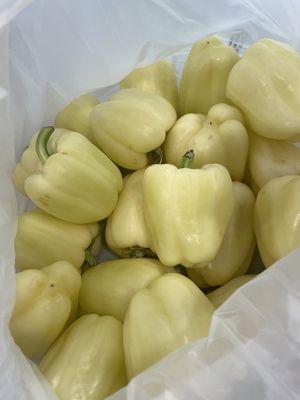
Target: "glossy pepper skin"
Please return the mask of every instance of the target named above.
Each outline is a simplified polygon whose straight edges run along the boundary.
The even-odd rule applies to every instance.
[[[178,108],[178,93],[176,77],[172,65],[162,59],[145,67],[135,69],[124,78],[120,83],[120,89],[134,88],[159,95],[171,103],[176,111]]]
[[[55,126],[59,128],[65,128],[82,134],[85,136],[93,143],[94,139],[91,133],[89,121],[90,113],[95,106],[99,104],[99,100],[94,96],[89,94],[85,94],[78,97],[74,99],[61,110],[57,114],[55,120]]]
[[[43,164],[42,170],[27,177],[24,184],[25,191],[29,198],[40,208],[49,214],[65,221],[82,224],[95,222],[104,219],[111,213],[117,202],[118,194],[122,187],[122,177],[119,170],[102,151],[95,146],[85,137],[79,133],[62,129],[55,129],[48,127],[41,130],[36,142],[37,153]]]
[[[43,359],[40,364],[40,368],[45,377],[52,386],[60,400],[72,400],[76,399],[85,400],[102,400],[127,384],[124,363],[124,359],[122,337],[122,324],[112,316],[100,316],[93,314],[83,316],[75,321],[59,338],[52,346]]]
[[[269,39],[262,39],[249,47],[240,61],[234,66],[229,75],[227,85],[226,95],[244,114],[247,122],[249,126],[255,133],[265,137],[282,140],[291,138],[300,133],[300,116],[298,111],[300,107],[300,77],[299,73],[300,67],[300,57],[292,48],[285,44]]]
[[[151,247],[151,237],[145,221],[144,214],[143,189],[143,180],[145,169],[141,169],[132,173],[124,178],[123,188],[121,192],[116,206],[114,210],[107,220],[105,235],[107,245],[114,252],[122,257],[133,257],[139,254],[148,254]]]
[[[229,46],[223,43],[217,37],[209,37],[194,43],[184,67],[179,93],[179,103],[180,115],[191,113],[198,113],[207,114],[209,110],[213,105],[228,101],[225,94],[227,79],[232,68],[238,61],[239,57],[235,50]]]
[[[218,286],[224,284],[234,277],[244,274],[247,270],[251,262],[256,242],[254,232],[254,214],[255,198],[252,192],[245,184],[238,182],[233,182],[234,198],[234,208],[221,245],[216,256],[211,262],[204,266],[197,268],[197,264],[187,270],[188,275],[196,284],[198,280],[196,275],[200,275],[204,282],[202,287],[211,286]]]
[[[265,267],[269,267],[275,262],[283,257],[293,250],[300,246],[300,176],[296,175],[291,175],[282,177],[275,178],[270,181],[262,188],[258,194],[255,207],[255,231],[260,254]]]
[[[68,324],[75,318],[77,311],[78,297],[81,284],[81,278],[79,272],[75,269],[73,265],[65,261],[60,261],[38,270],[34,269],[29,269],[16,274],[16,296],[15,305],[10,324],[10,329],[15,341],[27,357],[41,357]]]
[[[250,275],[242,275],[231,280],[222,286],[207,294],[208,299],[209,299],[214,306],[216,308],[220,307],[236,290],[256,277],[256,275],[252,275],[248,274]]]
[[[217,163],[225,166],[228,170],[233,180],[242,181],[243,179],[248,153],[248,144],[249,140],[247,132],[243,124],[243,117],[240,111],[236,108],[226,104],[222,103],[213,106],[205,117],[203,114],[186,114],[177,121],[168,134],[164,146],[164,152],[167,162],[179,167],[184,153],[190,149],[193,149],[195,156],[193,166],[195,168],[200,168],[207,164]]]
[[[43,168],[43,165],[38,157],[36,153],[36,140],[39,132],[36,132],[31,138],[29,142],[28,146],[24,151],[22,155],[19,163],[17,163],[12,175],[12,179],[15,187],[18,191],[24,195],[26,195],[24,188],[24,184],[28,176],[29,176],[37,172],[41,172]]]
[[[155,280],[146,288],[139,291],[132,299],[126,314],[123,331],[125,356],[127,373],[129,379],[141,372],[171,352],[189,342],[207,336],[214,308],[207,298],[191,280],[179,274],[165,274]]]
[[[81,314],[95,313],[101,315],[111,315],[121,321],[124,320],[126,311],[132,297],[141,289],[145,288],[155,279],[166,273],[175,272],[173,268],[164,266],[157,259],[143,258],[135,259],[122,259],[105,262],[91,268],[88,268],[82,276],[82,284],[79,301]]]
[[[16,258],[15,263],[17,268],[23,269],[34,268],[40,268],[60,260],[70,261],[78,270],[85,261],[86,251],[91,245],[99,240],[99,223],[87,224],[75,224],[60,220],[47,214],[41,210],[37,209],[35,210],[26,212],[18,216],[18,226],[15,241],[15,248]],[[93,249],[89,249],[94,256]],[[94,249],[98,251],[99,247]]]
[[[261,136],[250,133],[250,140],[248,166],[248,180],[252,189],[256,194],[269,181],[274,178],[287,175],[300,174],[300,149],[294,145],[288,142],[265,138]]]
[[[198,264],[205,265],[214,259],[222,242],[234,205],[234,196],[232,183],[229,173],[223,166],[215,164],[205,166],[201,169],[182,168],[178,170],[174,165],[165,164],[163,165],[153,165],[146,169],[143,182],[144,204],[145,219],[151,236],[152,244],[154,250],[160,260],[164,265],[173,266],[180,264],[187,266]]]
[[[124,89],[115,94],[109,101],[100,104],[92,110],[90,120],[91,128],[95,139],[98,145],[114,162],[122,167],[133,170],[145,167],[148,162],[147,153],[156,149],[164,142],[166,134],[176,120],[176,112],[172,105],[162,97],[155,94],[136,89]]]

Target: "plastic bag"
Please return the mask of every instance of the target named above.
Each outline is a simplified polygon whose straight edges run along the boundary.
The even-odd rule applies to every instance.
[[[25,358],[10,337],[8,326],[14,299],[14,240],[17,213],[30,206],[26,200],[15,194],[10,177],[15,161],[26,145],[29,137],[43,124],[51,123],[57,110],[72,98],[84,92],[95,90],[104,99],[116,89],[116,85],[133,67],[145,65],[159,58],[171,59],[179,76],[188,51],[194,41],[213,33],[236,46],[240,52],[252,42],[266,36],[287,42],[299,49],[300,41],[298,18],[300,14],[299,0],[286,0],[283,7],[281,0],[184,0],[38,0],[34,1],[2,0],[0,4],[0,107],[1,135],[0,158],[0,382],[0,400],[43,400],[56,398],[36,367]],[[208,339],[193,343],[168,356],[162,361],[131,381],[128,387],[113,395],[112,399],[140,399],[271,400],[291,400],[300,398],[300,294],[299,249],[237,292],[215,314]]]

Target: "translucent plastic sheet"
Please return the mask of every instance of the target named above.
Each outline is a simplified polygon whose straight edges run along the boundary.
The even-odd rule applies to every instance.
[[[0,400],[37,400],[56,399],[34,366],[30,364],[14,344],[9,334],[8,325],[14,299],[14,253],[13,246],[17,213],[31,205],[20,196],[16,197],[10,178],[12,169],[29,138],[42,124],[51,123],[57,110],[73,97],[84,92],[95,91],[103,99],[117,88],[117,82],[133,68],[164,58],[171,60],[179,77],[187,53],[193,42],[214,32],[225,40],[236,42],[240,52],[252,42],[266,36],[285,41],[300,49],[299,19],[300,4],[298,0],[250,0],[47,0],[26,1],[18,0],[0,0],[0,129],[1,135],[0,158]],[[128,387],[111,398],[115,399],[144,400],[150,399],[261,400],[292,400],[300,398],[300,300],[300,251],[298,250],[239,291],[215,313],[209,338],[182,348],[133,380]]]

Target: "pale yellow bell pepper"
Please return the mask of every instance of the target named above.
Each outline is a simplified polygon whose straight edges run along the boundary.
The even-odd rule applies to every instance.
[[[142,185],[145,169],[141,169],[125,177],[123,187],[116,206],[114,210],[107,220],[105,235],[107,245],[114,252],[122,257],[127,257],[146,256],[151,254],[151,238],[144,218],[143,189]]]
[[[16,276],[16,297],[14,309],[10,324],[10,329],[15,341],[27,357],[41,357],[48,349],[64,328],[69,323],[76,317],[79,291],[81,284],[81,278],[79,272],[75,269],[73,265],[65,261],[60,261],[40,269],[42,270],[31,269],[17,273]]]
[[[43,168],[43,165],[38,157],[36,153],[36,140],[39,132],[38,132],[32,136],[29,142],[28,146],[24,151],[22,155],[19,163],[17,163],[12,175],[12,178],[15,188],[24,195],[26,195],[24,188],[24,184],[27,177],[37,172],[41,172]]]
[[[144,204],[145,219],[151,236],[152,247],[160,260],[164,265],[173,266],[180,264],[187,266],[195,264],[205,265],[214,259],[220,247],[231,216],[234,204],[234,194],[231,178],[225,167],[216,164],[206,165],[201,169],[177,168],[173,165],[165,164],[163,165],[153,165],[146,169],[143,182]]]
[[[125,168],[134,170],[145,167],[148,162],[147,153],[157,149],[164,141],[166,136],[166,132],[170,129],[176,120],[176,112],[173,106],[165,99],[155,94],[136,89],[124,89],[115,94],[109,101],[100,104],[92,110],[90,120],[91,128],[95,139],[100,148],[117,164]]]
[[[194,340],[207,336],[214,307],[197,286],[189,279],[179,274],[165,274],[155,280],[146,288],[141,290],[133,296],[126,314],[123,331],[125,358],[128,378],[132,378],[174,350]]]
[[[36,268],[40,268],[60,260],[70,261],[78,270],[82,266],[86,258],[90,259],[89,252],[92,255],[98,255],[100,239],[99,234],[99,223],[87,224],[75,224],[63,221],[51,216],[40,210],[36,209],[19,215],[17,232],[15,240],[15,248],[16,258],[15,263],[16,267],[21,269]]]
[[[147,258],[140,258],[136,259],[122,259],[105,262],[91,268],[88,268],[82,276],[82,285],[79,300],[81,314],[95,313],[101,315],[111,315],[123,322],[126,311],[132,297],[141,289],[145,288],[155,279],[169,272],[176,272],[173,268],[162,265],[158,260]]]
[[[254,214],[255,198],[252,192],[245,184],[238,182],[233,182],[234,196],[234,207],[223,241],[215,258],[205,266],[193,265],[193,268],[187,268],[188,276],[197,284],[201,287],[222,285],[234,277],[245,274],[251,262],[256,242],[255,239],[253,223]]]
[[[40,368],[45,377],[52,386],[60,400],[102,400],[127,384],[124,362],[124,358],[122,336],[122,324],[112,316],[107,316],[99,317],[98,315],[90,314],[77,319],[59,338],[52,346],[43,359],[40,364]]]
[[[73,100],[57,113],[55,120],[55,126],[59,128],[65,128],[82,134],[88,138],[92,143],[94,140],[92,133],[91,135],[89,120],[91,111],[95,106],[99,104],[99,100],[94,96],[89,94],[85,94],[78,97]]]
[[[172,66],[167,62],[163,60],[160,60],[148,66],[135,69],[124,78],[120,83],[120,89],[134,88],[160,95],[172,104],[176,111],[178,108],[178,93],[176,77]]]
[[[256,275],[252,275],[248,274],[250,275],[243,275],[235,278],[231,280],[224,285],[207,294],[208,299],[209,299],[214,306],[216,308],[220,307],[236,290],[256,277]]]
[[[194,43],[184,67],[179,93],[179,107],[181,115],[192,113],[199,113],[206,114],[213,105],[227,101],[225,93],[227,80],[229,74],[232,68],[239,60],[239,56],[233,48],[223,43],[217,37],[209,37]]]
[[[229,75],[227,85],[226,95],[235,105],[241,109],[245,116],[250,128],[257,134],[270,138],[277,139],[288,139],[300,133],[300,116],[299,112],[300,104],[300,56],[292,48],[285,44],[269,39],[262,39],[249,47],[240,61],[234,66]]]
[[[92,223],[106,218],[112,211],[117,203],[118,193],[122,187],[122,176],[116,165],[99,149],[80,133],[58,128],[47,127],[41,130],[36,141],[36,152],[43,165],[42,169],[27,177],[24,184],[24,188],[27,195],[37,206],[53,216],[69,222],[78,223]]]
[[[200,168],[206,164],[219,163],[227,168],[233,180],[242,181],[243,179],[248,153],[248,135],[243,123],[243,117],[240,111],[236,108],[226,104],[222,103],[213,106],[209,111],[206,117],[201,114],[186,114],[177,121],[168,134],[164,146],[164,151],[167,162],[180,167],[182,157],[185,152],[192,148],[195,154],[193,168]]]
[[[270,266],[293,250],[300,246],[300,176],[296,175],[290,175],[282,177],[275,178],[268,182],[260,191],[257,197],[255,208],[255,230],[259,251],[263,262],[266,268]]]
[[[250,140],[248,164],[248,181],[253,191],[256,193],[269,181],[274,178],[287,175],[300,174],[300,149],[294,145],[288,142],[265,138],[261,136],[250,133]]]

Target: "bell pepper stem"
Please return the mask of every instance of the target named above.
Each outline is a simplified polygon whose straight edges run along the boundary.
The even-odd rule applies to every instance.
[[[125,257],[134,258],[156,258],[156,254],[151,251],[151,250],[147,248],[143,248],[138,246],[133,246],[129,248],[125,250],[124,250],[123,254]]]
[[[86,249],[85,252],[85,261],[91,266],[95,266],[96,264],[96,263],[95,259],[90,250]]]
[[[54,131],[54,127],[48,126],[50,127],[45,127],[41,129],[37,138],[36,143],[36,152],[38,157],[43,164],[45,164],[46,160],[48,159],[50,155],[47,149],[47,147],[48,141],[51,135]]]
[[[192,149],[188,151],[183,155],[181,162],[181,168],[192,168],[195,154],[194,155],[194,151]]]

